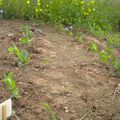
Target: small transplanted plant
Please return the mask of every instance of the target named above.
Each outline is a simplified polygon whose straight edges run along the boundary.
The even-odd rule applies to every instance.
[[[42,103],[43,108],[49,112],[51,120],[57,120],[54,114],[54,113],[51,108],[48,104],[49,103]]]
[[[19,99],[21,97],[20,94],[19,90],[15,82],[13,73],[11,72],[7,72],[9,73],[5,74],[4,82],[7,88],[10,90],[11,94],[11,98]]]
[[[29,53],[26,51],[20,51],[14,44],[13,47],[8,48],[8,52],[15,55],[17,59],[17,62],[18,66],[25,66],[29,63],[30,57]]]
[[[113,51],[113,48],[109,47],[105,48],[107,49],[99,50],[99,49],[96,43],[92,43],[91,46],[90,50],[91,49],[93,51],[97,52],[99,55],[100,60],[110,68],[110,74],[113,76],[120,76],[120,59],[119,59],[114,55],[112,51]]]
[[[22,29],[23,35],[24,35],[21,39],[20,37],[20,42],[25,45],[31,45],[32,39],[32,34],[31,27],[29,26],[24,26]]]

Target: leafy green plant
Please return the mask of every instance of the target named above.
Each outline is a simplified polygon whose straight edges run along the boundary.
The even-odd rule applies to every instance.
[[[29,26],[24,26],[23,28],[22,26],[22,31],[24,36],[21,38],[20,37],[20,42],[25,45],[31,45],[32,39],[32,34],[31,27]]]
[[[92,44],[91,42],[90,49],[90,50],[94,52],[98,52],[99,50],[99,49],[96,43],[94,41]]]
[[[32,40],[30,39],[28,38],[30,37],[22,37],[21,39],[20,37],[20,42],[24,45],[31,45]]]
[[[108,38],[108,45],[115,48],[120,48],[120,34],[110,34],[112,35],[108,35],[107,40]]]
[[[9,73],[5,74],[5,77],[4,82],[6,86],[10,91],[12,95],[11,94],[11,98],[14,98],[19,99],[21,97],[20,94],[19,90],[17,86],[13,77],[14,77],[13,73],[11,72],[7,72]]]
[[[107,49],[99,50],[97,44],[96,43],[92,43],[92,45],[91,50],[97,52],[99,55],[100,60],[110,68],[110,74],[111,74],[115,76],[120,76],[120,59],[119,59],[112,53],[113,49],[110,47],[105,48]]]
[[[43,108],[49,112],[51,120],[57,120],[50,106],[46,103],[42,103]]]
[[[76,39],[79,43],[83,43],[83,37],[84,37],[82,33],[80,32],[79,31],[76,35]]]
[[[30,56],[28,52],[26,51],[20,51],[14,44],[13,47],[8,48],[9,53],[14,54],[17,58],[18,65],[21,64],[23,65],[21,66],[23,66],[27,65],[30,59]]]
[[[22,29],[22,31],[25,37],[29,37],[27,38],[32,39],[32,34],[31,27],[26,25],[27,26],[23,26]]]
[[[98,24],[97,26],[94,22],[93,24],[89,26],[89,29],[91,33],[97,37],[103,38],[105,35],[105,31],[103,30],[102,29]]]
[[[105,50],[101,50],[99,53],[100,59],[103,63],[107,64],[110,58],[109,57],[109,56]]]

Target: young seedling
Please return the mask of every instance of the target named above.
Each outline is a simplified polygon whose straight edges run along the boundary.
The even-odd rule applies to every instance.
[[[21,44],[26,45],[31,45],[32,39],[29,39],[29,37],[24,37],[20,38],[20,40]]]
[[[24,26],[22,29],[22,31],[25,37],[29,37],[27,38],[32,39],[32,34],[31,27],[29,26]]]
[[[27,65],[30,59],[30,56],[28,52],[26,51],[20,51],[14,44],[13,47],[8,48],[8,52],[15,55],[17,58],[17,62],[20,67],[22,65],[23,66]]]
[[[32,39],[32,34],[31,27],[29,26],[24,26],[22,29],[22,30],[24,37],[20,38],[20,42],[25,45],[31,45]]]
[[[19,99],[21,97],[20,94],[19,90],[15,82],[13,73],[11,72],[7,72],[9,73],[5,74],[4,82],[7,88],[10,90],[11,94],[11,98]]]
[[[51,119],[52,120],[57,120],[51,108],[50,107],[47,103],[42,103],[43,108],[49,112]]]

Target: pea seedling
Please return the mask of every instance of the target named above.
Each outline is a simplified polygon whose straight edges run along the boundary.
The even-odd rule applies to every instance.
[[[5,74],[5,77],[4,82],[6,86],[10,91],[12,95],[11,94],[11,98],[19,99],[21,97],[20,94],[19,90],[17,86],[13,77],[14,77],[12,72],[7,72],[9,73]]]
[[[24,45],[31,45],[32,40],[27,37],[22,37],[21,39],[20,37],[20,42]]]
[[[18,60],[17,59],[18,65],[22,65],[23,66],[27,65],[30,59],[30,56],[28,52],[26,51],[20,51],[14,44],[13,47],[8,48],[8,52],[15,55],[16,56]]]
[[[29,26],[24,26],[22,29],[22,31],[24,35],[24,37],[20,38],[20,42],[25,45],[31,45],[32,39],[32,34],[31,27]]]

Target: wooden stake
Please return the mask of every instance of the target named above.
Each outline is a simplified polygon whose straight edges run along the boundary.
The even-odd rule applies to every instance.
[[[7,114],[6,111],[7,113],[6,105],[3,105],[2,108],[2,120],[7,120]]]

